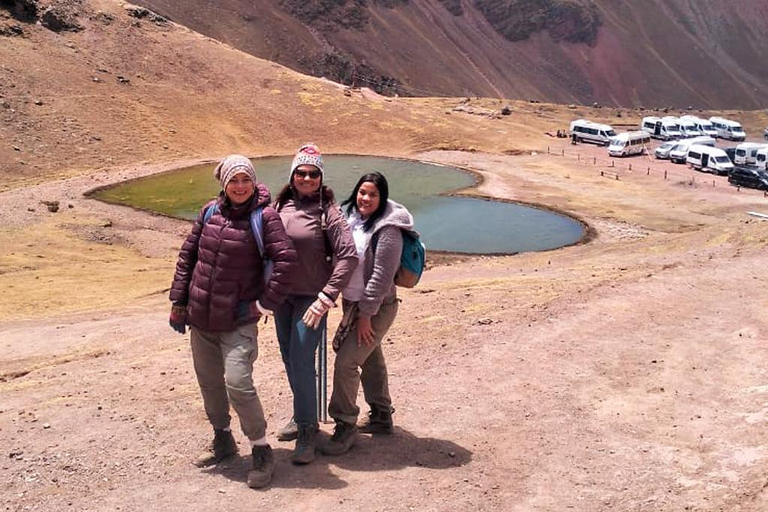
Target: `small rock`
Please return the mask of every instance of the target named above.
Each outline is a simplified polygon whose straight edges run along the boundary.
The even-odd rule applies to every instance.
[[[34,104],[39,106],[43,105],[43,101],[38,99],[38,100],[35,101]]]
[[[44,423],[43,426],[44,429],[50,429],[51,427],[52,426],[48,423]]]

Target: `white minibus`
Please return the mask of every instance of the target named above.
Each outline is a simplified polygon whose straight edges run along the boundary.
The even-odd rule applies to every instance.
[[[608,146],[611,137],[615,137],[616,133],[610,125],[594,123],[584,119],[579,119],[571,122],[570,127],[570,135],[573,140],[579,142],[590,142],[602,145]]]
[[[730,169],[733,169],[733,164],[725,152],[721,149],[708,146],[698,145],[690,145],[687,156],[687,163],[695,169],[707,172],[710,172],[721,175],[727,175]]]
[[[736,141],[745,141],[746,135],[741,125],[737,122],[720,117],[711,117],[710,121],[717,131],[720,138]]]
[[[610,139],[610,143],[608,149],[609,156],[627,156],[637,154],[643,154],[650,145],[651,141],[649,134],[644,131],[632,131],[618,134]]]

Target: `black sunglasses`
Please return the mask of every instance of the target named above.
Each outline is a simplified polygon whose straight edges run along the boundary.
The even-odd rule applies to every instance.
[[[316,179],[320,178],[321,174],[321,172],[317,170],[308,171],[296,170],[294,173],[297,178],[303,179],[307,177],[311,179]]]

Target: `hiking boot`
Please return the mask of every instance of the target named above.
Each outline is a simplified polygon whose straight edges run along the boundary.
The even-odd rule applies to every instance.
[[[271,481],[275,465],[275,461],[273,451],[269,445],[263,446],[254,446],[252,450],[253,468],[248,472],[247,479],[247,485],[251,488],[262,488],[267,486]]]
[[[358,429],[356,425],[337,420],[333,435],[320,445],[320,451],[326,455],[340,455],[348,452],[355,443]]]
[[[294,418],[290,418],[292,419],[281,429],[277,433],[277,437],[278,441],[284,441],[282,442],[291,441],[297,439],[298,435],[298,427],[296,423]]]
[[[231,431],[214,429],[214,438],[207,450],[194,461],[194,465],[198,467],[204,467],[216,464],[238,453],[238,448]]]
[[[371,408],[367,419],[363,421],[358,428],[359,432],[365,433],[390,435],[394,433],[392,415],[394,412],[394,408],[391,408],[388,412],[372,404],[371,403]]]
[[[318,428],[314,425],[309,426],[300,425],[298,428],[298,434],[295,448],[292,454],[291,459],[294,464],[301,465],[308,464],[314,461],[317,444],[317,434]]]

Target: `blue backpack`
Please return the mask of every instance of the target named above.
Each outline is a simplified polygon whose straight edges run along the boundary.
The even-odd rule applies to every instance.
[[[426,247],[420,240],[417,232],[408,230],[401,229],[403,241],[403,246],[400,264],[395,276],[395,285],[408,288],[414,288],[418,283],[422,275],[426,262]]]
[[[250,223],[252,232],[257,244],[258,250],[263,262],[263,272],[264,282],[267,283],[272,275],[274,262],[266,256],[264,243],[263,222],[263,206],[251,212],[250,219]],[[207,223],[210,218],[219,210],[219,204],[215,203],[205,211],[203,219],[203,225]]]

